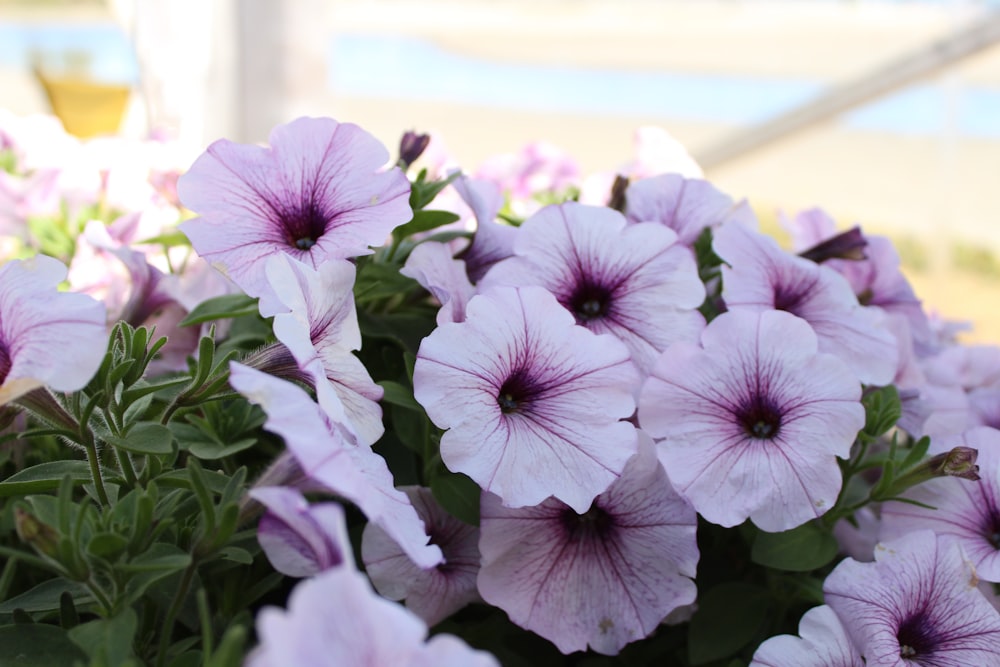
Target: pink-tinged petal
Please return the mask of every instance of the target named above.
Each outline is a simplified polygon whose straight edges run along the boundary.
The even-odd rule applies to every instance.
[[[86,385],[97,370],[103,360],[108,340],[105,325],[105,310],[103,305],[86,295],[58,291],[57,286],[66,278],[67,268],[56,259],[41,255],[27,260],[10,260],[0,268],[0,406],[33,389],[45,385],[59,391],[75,391]],[[53,353],[71,347],[74,354]]]
[[[503,506],[496,496],[483,494],[480,545],[484,562],[477,582],[484,600],[505,610],[512,621],[552,641],[564,654],[590,647],[600,653],[616,655],[626,644],[649,635],[671,611],[694,601],[697,592],[693,580],[699,555],[695,538],[696,516],[692,508],[673,491],[661,466],[657,464],[651,440],[643,434],[638,453],[630,461],[619,479],[582,515],[553,498],[535,507],[512,509]]]
[[[413,249],[400,273],[415,280],[435,297],[441,305],[436,318],[438,326],[449,322],[464,322],[467,303],[476,293],[476,289],[470,282],[466,269],[465,261],[454,259],[450,245],[426,240]]]
[[[630,223],[654,222],[675,230],[681,244],[691,247],[705,228],[716,228],[729,221],[756,229],[757,221],[746,202],[734,203],[731,198],[718,190],[710,182],[694,178],[685,178],[678,174],[666,174],[636,181],[626,189],[626,202],[625,215]]]
[[[328,667],[334,666],[369,667],[398,667],[408,665],[422,647],[427,631],[423,622],[400,606],[376,595],[364,575],[348,567],[336,567],[299,583],[290,595],[287,611],[267,606],[257,616],[257,633],[261,645],[254,665],[264,667]]]
[[[449,634],[439,634],[431,638],[427,643],[407,665],[407,667],[500,667],[499,663],[494,656],[485,652],[472,649],[459,638]]]
[[[971,447],[978,451],[979,481],[974,481],[951,477],[933,479],[907,491],[903,497],[923,504],[927,507],[901,502],[888,502],[882,505],[882,530],[880,535],[883,540],[890,540],[919,529],[932,529],[936,534],[956,539],[975,568],[979,577],[989,582],[1000,582],[1000,431],[987,427],[979,427],[958,435],[932,440],[930,454],[943,453],[957,446]]]
[[[460,176],[452,184],[463,200],[472,210],[476,220],[476,229],[469,247],[462,253],[461,258],[465,263],[469,280],[477,284],[490,268],[498,262],[512,255],[514,242],[518,235],[518,229],[505,224],[498,223],[496,218],[504,203],[503,191],[493,183]]]
[[[725,526],[734,526],[749,518],[764,531],[782,531],[824,514],[835,502],[842,483],[837,457],[846,457],[865,418],[860,400],[861,386],[837,358],[816,352],[816,335],[803,320],[779,311],[750,312],[736,311],[718,316],[702,333],[702,349],[681,342],[663,353],[640,395],[638,415],[640,426],[661,441],[660,457],[675,488],[708,520]]]
[[[368,523],[363,534],[361,551],[366,570],[375,588],[381,595],[394,600],[404,600],[407,607],[432,627],[466,605],[480,599],[475,583],[480,564],[479,543],[479,529],[464,523],[448,514],[433,497],[429,489],[421,487],[402,487],[425,524],[431,542],[442,549],[445,561],[433,568],[427,569],[417,566],[385,531],[376,525]]]
[[[565,308],[574,314],[577,323],[595,332],[614,335],[628,346],[634,363],[644,372],[648,372],[659,353],[678,341],[696,342],[705,320],[697,310],[706,297],[691,250],[675,243],[677,236],[672,230],[654,223],[628,225],[621,213],[604,207],[591,207],[571,202],[562,205],[545,207],[521,226],[514,248],[515,256],[496,264],[479,284],[483,289],[497,285],[519,286],[538,285],[550,291]]]
[[[298,459],[304,473],[312,480],[355,503],[370,520],[378,524],[394,537],[412,559],[423,567],[431,567],[441,562],[443,557],[439,547],[428,543],[424,525],[405,494],[394,488],[392,475],[383,459],[369,448],[352,442],[341,427],[326,416],[333,410],[320,408],[300,387],[236,363],[232,363],[230,382],[234,388],[253,402],[261,405],[269,417],[264,427],[284,438],[286,446]],[[336,401],[336,396],[321,397],[322,402]]]
[[[355,266],[348,261],[330,260],[316,270],[286,255],[279,255],[268,260],[267,271],[269,290],[261,299],[260,311],[265,317],[274,316],[273,328],[277,339],[287,347],[302,369],[314,368],[317,361],[323,372],[316,372],[317,381],[329,381],[343,405],[347,420],[363,444],[371,445],[383,435],[382,412],[378,403],[384,391],[371,379],[363,365],[351,352],[361,348],[361,338],[352,291],[355,277]]]
[[[274,253],[286,253],[316,268],[328,260],[370,254],[369,246],[381,246],[392,229],[413,217],[408,203],[409,183],[401,170],[378,171],[388,160],[388,152],[376,139],[357,126],[328,119],[301,118],[271,131],[271,148],[235,144],[225,140],[215,141],[178,181],[178,193],[185,206],[202,216],[180,225],[200,255],[222,271],[251,296],[259,296],[267,289],[263,265]]]
[[[836,355],[866,384],[886,385],[895,377],[899,353],[894,336],[888,328],[880,311],[861,307],[850,286],[843,277],[831,269],[784,252],[773,239],[739,224],[727,224],[716,231],[713,248],[727,264],[722,267],[723,285],[723,299],[730,310],[744,309],[757,312],[772,309],[787,311],[807,321],[818,335],[820,351]]]
[[[952,665],[959,666],[1000,665],[1000,615],[978,590],[979,578],[955,540],[939,538],[930,530],[920,530],[877,546],[875,563],[860,563],[851,559],[843,560],[823,583],[826,601],[834,610],[869,667],[906,667],[910,665]]]
[[[342,508],[337,503],[323,503],[310,505],[298,490],[286,487],[255,487],[248,494],[268,509],[261,518],[258,528],[258,540],[273,567],[278,571],[291,577],[308,577],[335,566],[354,567],[353,556]]]
[[[847,635],[839,619],[830,607],[824,605],[808,610],[800,620],[799,631],[800,637],[789,635],[775,636],[762,643],[755,652],[750,667],[865,667],[865,663]]]
[[[574,324],[572,316],[543,288],[496,288],[473,298],[468,305],[466,322],[442,325],[422,342],[414,371],[415,396],[436,426],[448,430],[441,438],[441,458],[451,470],[467,474],[483,488],[501,497],[508,506],[534,505],[552,495],[581,512],[614,481],[635,449],[634,426],[621,420],[634,413],[633,393],[639,379],[625,346],[609,336],[598,336]]]

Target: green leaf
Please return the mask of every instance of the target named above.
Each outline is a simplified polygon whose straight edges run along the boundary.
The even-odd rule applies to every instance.
[[[461,172],[457,171],[451,174],[447,178],[437,181],[426,181],[427,172],[424,168],[419,173],[416,179],[411,185],[411,190],[409,202],[413,211],[420,211],[430,203],[444,188],[461,175]]]
[[[166,571],[175,571],[185,569],[191,562],[191,555],[178,547],[167,543],[160,542],[155,544],[146,552],[138,556],[128,563],[120,565],[118,569],[129,572]]]
[[[402,384],[390,381],[381,381],[377,383],[384,389],[383,402],[412,410],[421,411],[424,410],[419,403],[415,401],[412,390]]]
[[[393,232],[394,238],[403,239],[415,234],[431,230],[455,222],[461,217],[449,211],[433,210],[417,210],[410,221],[396,228]]]
[[[185,234],[179,230],[175,230],[137,242],[135,245],[156,245],[179,246],[190,246],[190,242]]]
[[[173,453],[173,433],[165,426],[151,422],[138,423],[129,430],[126,436],[122,438],[111,436],[105,436],[105,440],[114,447],[140,454],[163,455]]]
[[[76,627],[69,631],[69,638],[91,658],[91,663],[101,665],[121,665],[134,656],[132,647],[137,627],[137,616],[132,608],[128,607],[112,618],[94,620]]]
[[[51,491],[58,488],[63,477],[67,476],[75,483],[91,481],[91,473],[87,461],[71,460],[62,460],[43,463],[21,470],[0,483],[0,497],[13,496],[20,496]],[[107,477],[117,477],[116,473],[108,469],[102,469],[102,473]]]
[[[767,591],[763,587],[741,582],[729,582],[716,586],[703,595],[699,595],[698,608],[691,621],[688,631],[688,644],[689,658],[692,665],[700,665],[732,656],[754,639],[766,621],[769,604]]]
[[[19,608],[29,613],[56,611],[62,607],[61,597],[64,592],[70,592],[74,605],[79,606],[91,603],[93,599],[85,587],[80,584],[61,578],[56,578],[45,581],[31,589],[12,598],[7,599],[0,603],[0,614],[9,614]]]
[[[448,473],[434,478],[431,482],[431,490],[434,497],[443,508],[457,518],[468,524],[479,526],[481,489],[473,480],[461,473]]]
[[[245,565],[251,565],[253,562],[253,557],[251,553],[245,549],[234,546],[227,546],[217,553],[218,558],[234,562]]]
[[[256,314],[258,310],[257,300],[244,294],[231,294],[207,299],[198,305],[180,322],[180,326],[191,326],[219,319],[233,318]]]
[[[873,438],[878,438],[890,430],[899,420],[901,416],[901,403],[896,388],[890,385],[875,389],[871,389],[863,396],[862,401],[866,411],[866,423],[864,429],[865,434]]]
[[[77,661],[86,661],[87,657],[81,649],[73,643],[65,630],[57,626],[42,624],[12,625],[0,626],[0,663],[5,667],[38,667],[71,666]]]
[[[358,315],[360,327],[363,335],[374,338],[391,340],[399,343],[407,350],[415,354],[419,349],[420,343],[436,326],[434,311],[428,311],[426,316],[416,314],[412,311],[406,313],[378,315],[359,310]]]
[[[253,447],[257,442],[257,438],[244,438],[230,443],[227,445],[222,445],[214,441],[202,439],[195,441],[188,442],[186,447],[189,452],[201,460],[215,460],[224,458]]]
[[[123,536],[116,533],[102,532],[95,535],[91,539],[87,545],[87,551],[92,555],[104,558],[113,558],[127,548],[128,544],[128,540]]]
[[[354,289],[357,301],[361,304],[397,296],[416,289],[420,286],[416,281],[399,273],[400,266],[394,263],[368,262],[359,269]]]
[[[754,541],[750,558],[757,564],[780,570],[800,572],[813,570],[823,566],[832,561],[837,556],[838,544],[830,531],[819,522],[811,521],[793,529],[777,533],[759,532]]]

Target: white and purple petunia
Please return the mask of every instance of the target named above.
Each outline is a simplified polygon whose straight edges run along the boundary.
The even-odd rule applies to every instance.
[[[501,497],[508,507],[536,505],[552,495],[582,513],[586,511],[594,498],[616,479],[636,448],[635,426],[622,420],[632,416],[638,375],[625,345],[609,335],[597,335],[575,324],[573,316],[543,287],[497,287],[475,297],[468,304],[466,322],[441,325],[421,343],[414,371],[414,394],[436,426],[446,430],[440,441],[441,458],[450,470],[467,474],[483,489]]]
[[[773,239],[740,224],[726,224],[716,231],[713,242],[714,251],[728,264],[722,266],[723,288],[722,296],[728,310],[747,310],[757,312],[774,309],[789,312],[807,321],[817,334],[820,351],[836,354],[864,384],[885,385],[893,381],[897,369],[898,353],[896,339],[884,323],[884,313],[862,307],[846,279],[835,271],[812,261],[791,255],[782,250]]]
[[[442,552],[438,546],[429,543],[423,524],[406,495],[393,486],[393,477],[384,460],[370,448],[352,441],[349,428],[335,421],[337,397],[331,388],[318,385],[322,408],[296,385],[232,361],[230,376],[231,385],[252,402],[260,405],[267,414],[265,428],[283,437],[287,448],[297,457],[302,471],[309,480],[353,502],[370,520],[382,526],[401,546],[414,561],[424,567],[432,567],[442,561]]]
[[[869,667],[923,667],[1000,665],[1000,615],[980,592],[975,570],[956,541],[938,538],[931,530],[919,530],[876,547],[874,563],[860,563],[850,558],[843,561],[828,576],[824,584],[825,602],[833,608]]]
[[[379,439],[384,431],[380,401],[383,395],[383,389],[373,381],[362,363],[353,353],[362,343],[353,293],[356,270],[351,262],[344,260],[330,260],[315,269],[287,255],[278,255],[268,260],[266,268],[268,290],[260,298],[260,312],[265,317],[274,317],[273,329],[276,337],[291,352],[301,369],[321,368],[320,375],[328,380],[343,405],[347,417],[361,444],[370,445]]]
[[[362,560],[373,585],[380,594],[390,599],[405,601],[406,606],[431,627],[470,603],[480,599],[475,583],[480,566],[479,529],[452,516],[439,505],[427,487],[400,487],[407,495],[424,523],[432,543],[440,547],[444,555],[444,562],[432,568],[421,568],[414,563],[387,532],[377,525],[369,523],[363,533],[361,547]]]
[[[258,614],[256,625],[260,644],[248,657],[246,667],[497,667],[499,663],[488,653],[474,650],[453,635],[438,635],[426,642],[427,627],[419,618],[401,606],[376,595],[365,575],[350,567],[339,566],[300,582],[292,592],[286,610],[267,606]]]
[[[823,514],[834,505],[842,485],[837,457],[846,457],[865,420],[860,383],[839,359],[818,352],[816,335],[806,322],[788,313],[773,310],[761,312],[735,311],[719,315],[702,333],[702,348],[680,342],[663,353],[640,395],[638,414],[640,426],[660,441],[660,457],[673,484],[707,520],[725,526],[736,526],[749,517],[760,529],[773,532],[790,529]]]
[[[222,271],[251,296],[259,296],[266,288],[264,261],[275,253],[285,253],[315,267],[330,259],[342,259],[371,253],[370,246],[382,245],[390,231],[413,217],[408,200],[410,184],[399,168],[382,171],[390,156],[384,146],[360,127],[328,118],[301,118],[271,130],[269,147],[237,144],[224,139],[211,144],[178,181],[178,195],[185,206],[202,216],[180,225],[198,253]]]
[[[696,515],[692,507],[672,489],[648,436],[641,434],[639,449],[619,478],[583,514],[552,498],[535,507],[513,509],[504,507],[496,496],[484,494],[481,507],[481,549],[484,561],[477,581],[484,600],[506,611],[512,621],[552,641],[565,654],[590,648],[602,654],[616,655],[626,644],[646,637],[673,611],[694,601],[697,593],[693,580],[699,556],[696,540]]]
[[[610,333],[627,345],[637,366],[647,373],[658,354],[677,341],[695,342],[704,324],[704,317],[696,310],[705,299],[705,292],[691,251],[677,242],[677,236],[671,229],[655,223],[627,224],[623,215],[611,209],[570,202],[544,208],[523,223],[514,242],[515,256],[497,263],[484,277],[481,286],[508,285],[518,286],[537,285],[544,287],[576,318],[577,323],[597,333]]]
[[[288,487],[254,487],[248,494],[267,508],[258,523],[257,538],[270,563],[280,573],[294,577],[313,576],[325,570],[342,565],[354,568],[352,550],[347,531],[343,509],[339,504],[330,502],[310,505],[299,490]]]
[[[66,278],[67,268],[57,260],[42,254],[27,260],[10,260],[0,268],[0,405],[5,404],[36,388],[47,386],[59,391],[74,391],[86,386],[104,359],[108,338],[105,326],[105,309],[103,304],[86,295],[58,291],[58,285]],[[54,352],[71,348],[73,354],[62,354]]]
[[[982,579],[992,582],[1000,582],[1000,431],[989,427],[977,427],[961,435],[932,439],[929,453],[936,454],[947,452],[958,445],[978,450],[979,481],[973,481],[956,477],[947,477],[932,479],[908,490],[904,495],[907,500],[921,502],[924,506],[903,502],[887,502],[882,505],[881,539],[889,540],[915,530],[926,528],[940,535],[956,539]]]
[[[750,667],[865,667],[865,663],[847,635],[839,619],[829,606],[823,605],[811,609],[802,616],[799,626],[799,636],[783,635],[772,637],[762,643],[755,652]]]

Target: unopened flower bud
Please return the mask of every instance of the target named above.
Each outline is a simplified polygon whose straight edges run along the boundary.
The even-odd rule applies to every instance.
[[[430,141],[430,135],[426,134],[419,134],[413,131],[406,131],[400,141],[398,166],[400,166],[404,171],[420,157],[426,149]]]
[[[32,514],[20,507],[15,507],[15,529],[22,542],[29,545],[39,553],[52,557],[56,556],[59,538],[58,533],[51,527],[40,521]]]
[[[607,207],[620,212],[623,212],[626,206],[626,199],[625,194],[629,184],[629,178],[619,174],[616,177],[612,187]]]
[[[976,481],[980,479],[977,462],[978,450],[963,446],[958,446],[948,452],[932,457],[926,462],[935,476],[951,476]]]
[[[848,230],[819,243],[812,247],[800,253],[801,257],[819,263],[832,259],[863,260],[867,258],[863,249],[868,243],[861,231],[860,227],[856,226]]]

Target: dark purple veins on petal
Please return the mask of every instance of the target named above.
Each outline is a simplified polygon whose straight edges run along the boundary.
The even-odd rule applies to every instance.
[[[792,286],[779,284],[775,286],[774,295],[774,309],[796,314],[808,297],[809,290],[800,286]]]
[[[574,314],[577,320],[581,324],[604,317],[608,314],[612,296],[611,291],[603,286],[587,282],[581,282],[577,286],[566,305]]]
[[[513,371],[503,383],[498,392],[497,401],[502,413],[509,414],[523,412],[529,408],[532,400],[539,393],[539,389],[526,371],[521,368]]]
[[[328,217],[320,205],[312,198],[307,196],[304,200],[279,210],[279,222],[283,229],[287,240],[290,245],[300,250],[308,250],[314,246],[326,231],[328,222]]]
[[[931,656],[937,643],[925,613],[921,611],[909,617],[901,623],[897,635],[900,647],[900,657],[906,659],[926,659]]]
[[[11,368],[12,363],[7,345],[0,341],[0,383],[4,382]]]
[[[770,440],[775,438],[780,431],[782,420],[782,413],[769,397],[760,393],[754,393],[739,406],[735,413],[738,422],[746,434],[750,438],[762,440]]]

